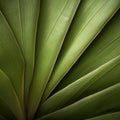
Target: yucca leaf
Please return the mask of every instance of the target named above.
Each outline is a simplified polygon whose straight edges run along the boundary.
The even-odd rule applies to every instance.
[[[63,120],[67,119],[74,120],[81,120],[91,117],[99,115],[110,112],[115,112],[120,110],[120,101],[119,103],[120,97],[120,83],[117,84],[108,88],[104,90],[89,96],[76,102],[75,103],[64,108],[47,115],[42,117],[43,118],[37,119],[40,120]]]
[[[120,112],[116,112],[112,113],[106,114],[92,118],[86,120],[119,120],[120,116]]]
[[[91,2],[91,0],[83,0],[78,9],[71,26],[69,31],[67,35],[64,43],[59,56],[51,77],[47,86],[44,94],[43,99],[44,100],[48,97],[51,92],[57,85],[60,81],[65,75],[81,55],[94,39],[97,35],[102,29],[108,21],[114,14],[116,12],[120,5],[120,0],[101,0],[97,1],[95,0]]]
[[[24,71],[24,64],[23,57],[20,50],[15,38],[6,20],[1,12],[0,13],[0,37],[1,35],[0,40],[0,69],[2,69],[7,75],[10,79],[20,100],[22,106],[23,108],[23,99],[24,85],[23,87],[24,83],[24,77],[23,79]]]
[[[103,77],[107,72],[111,70],[115,67],[119,65],[120,67],[120,56],[119,56],[115,58],[114,58],[106,63],[102,65],[93,71],[84,76],[71,84],[65,88],[60,91],[59,91],[55,94],[46,100],[41,106],[39,112],[40,115],[49,114],[47,113],[53,112],[68,105],[73,103],[81,98],[81,94],[83,94],[86,89],[87,89],[102,77],[103,80]],[[119,70],[120,72],[120,68],[119,66]],[[111,77],[110,74],[109,77]],[[118,81],[119,83],[120,81],[120,80]]]
[[[19,1],[21,0],[0,0],[0,9],[4,15],[7,20],[9,25],[10,25],[12,30],[13,30],[14,34],[17,39],[19,44],[20,44],[21,47],[22,45],[22,26],[20,12],[20,6]]]
[[[69,72],[62,80],[54,92],[59,90],[83,76],[92,71],[101,65],[113,58],[119,55],[120,55],[120,10],[118,10],[118,11],[115,15],[110,21],[104,28],[100,34],[97,37],[94,41],[81,57],[79,59]],[[100,84],[103,89],[103,84],[108,86],[112,83],[116,81],[114,80],[118,80],[120,79],[119,70],[119,65],[118,68],[109,74],[108,75],[107,79],[104,80],[107,80],[108,78],[108,82],[105,83],[105,81],[101,79],[101,84],[99,81],[98,85],[96,82],[96,88],[99,88]],[[112,74],[112,76],[110,77],[108,76]]]
[[[120,0],[0,0],[0,120],[68,120],[103,120],[108,119],[112,120],[119,119],[120,111],[120,8]]]
[[[15,91],[14,90],[14,89],[10,80],[4,72],[0,69],[0,99],[2,99],[8,106],[13,113],[15,117],[19,120],[23,120],[25,119],[24,110],[22,107],[17,95]]]
[[[35,42],[37,30],[37,24],[39,12],[40,2],[40,0],[4,0],[6,1],[0,0],[0,8],[4,14],[15,35],[15,36],[17,39],[20,47],[24,56],[25,62],[26,63],[25,66],[25,100],[27,101],[28,94],[31,81],[33,73],[34,66],[35,48]]]
[[[36,45],[36,61],[34,75],[33,81],[31,85],[29,103],[29,109],[28,107],[29,113],[29,118],[31,119],[33,116],[39,104],[42,94],[44,90],[49,77],[51,73],[52,69],[54,65],[59,52],[65,36],[67,32],[69,26],[76,10],[80,0],[60,0],[62,1],[56,0],[50,0],[52,1],[46,0],[42,0],[41,3],[40,16],[39,20],[38,33]]]
[[[28,98],[29,89],[33,74],[34,66],[35,62],[34,64],[35,50],[35,44],[37,29],[37,25],[39,13],[40,1],[41,0],[20,0],[21,17],[22,31],[22,40],[23,44],[22,46],[25,59],[26,66],[25,71],[25,101],[27,106],[27,100],[28,102],[27,98]]]

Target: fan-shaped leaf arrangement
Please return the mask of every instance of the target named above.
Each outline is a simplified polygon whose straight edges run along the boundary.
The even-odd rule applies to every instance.
[[[46,0],[0,0],[0,120],[120,120],[120,9],[120,0]]]

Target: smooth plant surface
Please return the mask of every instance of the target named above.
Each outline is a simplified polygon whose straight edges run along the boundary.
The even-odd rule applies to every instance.
[[[0,0],[0,120],[120,120],[120,0]]]

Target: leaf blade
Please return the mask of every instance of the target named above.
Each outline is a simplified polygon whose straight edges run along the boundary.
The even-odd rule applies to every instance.
[[[115,112],[120,109],[119,99],[120,97],[119,91],[120,89],[120,83],[117,84],[112,86],[106,89],[94,94],[87,97],[78,101],[73,104],[66,107],[57,111],[42,117],[39,119],[37,120],[53,120],[51,119],[58,120],[70,119],[72,120],[76,119],[77,120],[81,120],[98,115],[112,111],[112,112],[114,111]],[[103,101],[107,101],[107,105],[106,102]],[[109,101],[106,100],[110,99],[109,100]],[[89,105],[89,109],[88,107]],[[100,109],[97,109],[98,108]]]
[[[64,77],[54,92],[58,91],[81,77],[92,71],[101,65],[113,58],[119,55],[120,53],[119,45],[120,43],[120,33],[119,26],[120,28],[120,23],[119,18],[120,20],[120,16],[119,14],[120,10],[118,10],[118,11],[109,23],[105,26],[103,30],[97,37],[94,41],[81,57],[79,59],[71,69],[68,74]],[[113,74],[114,77],[111,76],[110,81],[114,81],[114,78],[119,79],[119,72],[115,71],[117,72],[114,73]],[[115,75],[114,75],[115,73],[117,74]],[[93,63],[94,61],[94,65]],[[117,70],[119,71],[119,69]],[[107,84],[109,84],[108,82]]]
[[[41,106],[39,110],[39,115],[42,115],[50,113],[60,109],[69,105],[75,102],[80,99],[81,99],[81,95],[84,94],[84,91],[90,91],[86,89],[90,88],[90,86],[94,84],[96,85],[95,82],[99,80],[99,79],[105,75],[107,75],[105,74],[114,68],[114,67],[119,66],[120,66],[120,56],[116,56],[118,57],[114,58],[106,63],[102,65],[93,71],[84,76],[76,81],[72,83],[71,84],[60,91],[59,91],[55,94],[46,100]],[[120,82],[119,80],[118,82]],[[104,84],[103,85],[104,87]]]
[[[61,46],[64,39],[66,33],[71,22],[73,16],[75,12],[80,0],[73,0],[67,1],[69,0],[63,0],[59,1],[53,0],[51,1],[47,0],[45,1],[41,1],[41,8],[40,21],[37,40],[36,51],[36,63],[33,81],[32,86],[31,84],[29,103],[29,110],[28,115],[29,113],[29,118],[32,118],[38,106],[44,90],[54,65]]]
[[[120,118],[120,112],[115,112],[113,113],[106,114],[99,116],[97,116],[93,118],[87,119],[88,120],[109,120],[107,119],[112,120],[116,120]]]
[[[51,77],[44,93],[43,97],[43,101],[49,96],[52,91],[56,86],[69,70],[76,61],[97,35],[99,33],[106,23],[116,11],[117,8],[118,10],[120,3],[120,1],[118,0],[114,1],[109,1],[109,4],[108,1],[99,1],[99,4],[98,1],[94,1],[96,4],[90,7],[92,8],[89,10],[89,7],[86,7],[87,5],[89,6],[89,2],[92,2],[90,1],[83,1],[83,7],[81,3],[81,5],[83,8],[83,15],[80,15],[80,13],[82,10],[80,7],[76,16],[76,19],[74,19],[73,24],[72,28],[71,26],[71,30],[68,34],[68,38],[67,36],[65,42],[63,45],[62,50],[58,58],[58,60],[54,69]],[[86,21],[81,24],[80,25],[78,24],[80,19],[82,19],[83,16],[83,22],[84,20]],[[89,14],[85,14],[84,11],[89,11],[91,11],[87,13]],[[86,15],[86,19],[84,19],[84,15]],[[111,11],[109,11],[110,9],[108,8],[112,8]],[[84,9],[84,4],[86,5],[85,8]],[[114,8],[113,6],[114,3]],[[74,33],[73,35],[71,34]],[[97,10],[97,14],[96,12]],[[103,13],[104,11],[104,15]],[[75,20],[75,24],[74,22]],[[70,42],[71,41],[73,42]]]

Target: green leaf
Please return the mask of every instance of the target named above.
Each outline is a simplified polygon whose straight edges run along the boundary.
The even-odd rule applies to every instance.
[[[0,37],[1,35],[0,40],[0,67],[7,75],[10,79],[17,94],[20,100],[22,106],[22,108],[24,103],[23,100],[24,84],[24,64],[23,57],[20,50],[15,38],[6,20],[0,10]]]
[[[63,42],[64,38],[66,34],[70,24],[78,5],[80,1],[81,0],[60,0],[62,1],[56,0],[42,0],[41,3],[40,16],[39,20],[38,33],[36,45],[36,61],[34,75],[33,81],[31,85],[29,103],[29,104],[28,112],[30,120],[32,118],[38,106],[42,95],[48,80],[51,73],[57,57]]]
[[[37,25],[39,13],[40,4],[40,0],[20,0],[20,6],[21,14],[20,12],[21,17],[22,31],[22,38],[23,44],[22,46],[25,59],[26,66],[25,67],[25,102],[27,106],[28,98],[29,90],[31,81],[32,81],[33,74],[35,61],[34,62],[35,54],[35,45],[37,29]]]
[[[120,5],[120,0],[98,0],[100,1],[93,0],[91,3],[91,0],[83,0],[78,9],[73,21],[62,48],[57,60],[57,62],[53,71],[52,75],[46,88],[45,92],[43,96],[43,101],[49,96],[52,91],[57,85],[60,81],[70,69],[73,65],[75,63],[85,50],[90,44],[105,25],[118,9]]]
[[[21,105],[16,93],[14,90],[14,89],[10,80],[4,72],[0,69],[0,99],[4,101],[13,113],[15,117],[19,120],[24,120],[25,118],[24,114],[24,110]]]
[[[97,80],[98,82],[100,78],[104,76],[107,72],[112,70],[115,67],[119,65],[120,67],[120,55],[115,58],[114,58],[106,63],[102,65],[93,71],[84,76],[76,81],[72,83],[71,84],[60,91],[59,91],[55,94],[49,98],[42,104],[40,108],[39,113],[41,115],[47,114],[53,112],[70,104],[71,104],[80,99],[82,94],[84,94],[84,90],[85,92],[89,87],[90,89],[90,86],[94,84],[96,85],[95,83]],[[120,68],[119,66],[119,70],[120,72]],[[111,77],[110,75],[109,77]],[[105,82],[105,79],[104,80]],[[120,83],[120,80],[119,81]]]
[[[94,41],[88,48],[85,52],[79,59],[71,69],[67,75],[61,80],[60,84],[59,84],[54,92],[58,91],[66,86],[71,83],[83,76],[92,71],[101,65],[105,63],[111,59],[119,55],[120,55],[120,19],[120,10],[118,10],[118,11],[115,15],[104,28],[100,34],[97,37]],[[116,68],[103,79],[101,79],[97,82],[96,83],[94,87],[97,89],[102,88],[103,90],[104,86],[109,86],[116,82],[120,80],[119,70],[120,66],[117,67],[119,68]],[[92,88],[91,91],[94,91]]]
[[[19,1],[21,0],[3,0],[5,1],[1,0],[0,1],[0,9],[4,15],[7,20],[8,23],[13,31],[16,38],[17,38],[18,42],[20,45],[21,47],[22,45],[22,26],[20,14],[20,6]]]
[[[0,0],[0,7],[7,20],[13,31],[21,49],[24,56],[25,62],[26,63],[25,66],[25,101],[27,102],[28,95],[29,89],[33,74],[34,66],[35,48],[35,43],[37,30],[37,26],[38,18],[39,14],[40,0],[4,0],[6,1]]]
[[[46,0],[0,0],[0,120],[34,120],[32,119],[41,120],[67,120],[104,119],[119,119],[120,103],[120,8],[120,0]]]
[[[85,120],[119,120],[120,116],[120,112],[116,112],[112,113],[106,114],[99,116],[93,118],[87,119]]]
[[[120,110],[120,101],[119,103],[120,97],[120,83],[117,84],[106,89],[94,94],[84,98],[64,108],[47,115],[42,117],[43,118],[37,119],[40,120],[63,120],[67,119],[74,120],[81,120],[95,116],[109,112],[114,112]]]

